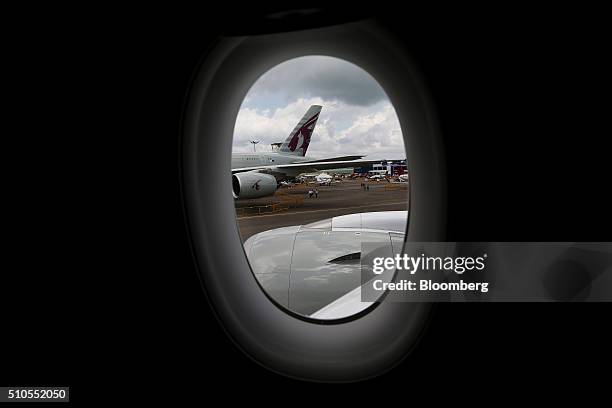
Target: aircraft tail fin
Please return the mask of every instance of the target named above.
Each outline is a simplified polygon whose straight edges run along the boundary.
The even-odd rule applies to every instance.
[[[317,122],[322,106],[318,105],[312,105],[301,119],[285,141],[282,144],[279,151],[285,154],[300,156],[305,156],[307,150],[310,142],[311,137]]]

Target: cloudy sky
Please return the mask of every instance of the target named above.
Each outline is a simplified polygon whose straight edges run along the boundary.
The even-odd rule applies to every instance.
[[[252,140],[262,141],[257,146],[257,152],[270,151],[270,143],[284,141],[311,104],[318,104],[323,106],[307,152],[307,157],[322,158],[339,155],[364,154],[373,159],[397,159],[406,157],[400,125],[394,109],[381,87],[366,71],[341,59],[321,56],[308,56],[287,61],[275,67],[266,73],[253,85],[242,104],[235,125],[233,147],[233,152],[253,152]]]

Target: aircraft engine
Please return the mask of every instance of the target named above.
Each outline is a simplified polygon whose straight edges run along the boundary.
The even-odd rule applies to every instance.
[[[233,196],[235,199],[256,198],[272,195],[277,189],[277,181],[275,177],[268,174],[251,171],[250,172],[238,173],[232,175],[232,184]]]

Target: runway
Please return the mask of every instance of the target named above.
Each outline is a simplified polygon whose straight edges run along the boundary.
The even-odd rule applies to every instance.
[[[375,182],[367,182],[363,179],[344,179],[339,183],[334,183],[330,186],[306,185],[298,185],[288,188],[279,189],[275,196],[252,200],[239,200],[235,201],[238,212],[242,209],[275,204],[291,203],[290,208],[280,212],[258,215],[237,215],[238,228],[244,241],[252,235],[267,230],[286,226],[301,225],[336,216],[362,212],[408,210],[408,189],[406,183],[399,185],[391,185],[385,181]],[[308,198],[308,191],[312,189],[317,189],[319,193],[318,198]],[[361,186],[362,181],[369,185],[369,190],[364,190]]]

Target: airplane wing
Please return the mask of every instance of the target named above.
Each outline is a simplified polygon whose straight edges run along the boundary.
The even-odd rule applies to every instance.
[[[232,173],[246,172],[249,171],[276,172],[281,173],[285,170],[290,170],[301,173],[308,172],[312,172],[321,170],[342,168],[345,167],[358,167],[369,164],[380,163],[380,159],[376,160],[349,160],[327,161],[322,161],[304,162],[288,164],[268,165],[264,165],[249,167],[238,168],[232,169]]]
[[[320,162],[341,161],[346,161],[362,159],[365,155],[354,155],[350,156],[340,156],[331,158],[321,159],[306,161],[295,162],[296,164],[299,163],[307,163]]]

